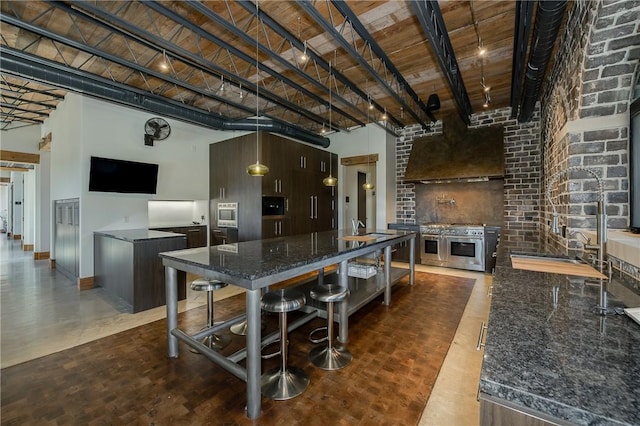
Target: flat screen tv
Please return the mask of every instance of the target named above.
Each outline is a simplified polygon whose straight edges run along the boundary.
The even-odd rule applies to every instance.
[[[89,191],[102,192],[152,194],[156,193],[158,170],[158,164],[153,164],[97,157],[92,156],[90,162]]]

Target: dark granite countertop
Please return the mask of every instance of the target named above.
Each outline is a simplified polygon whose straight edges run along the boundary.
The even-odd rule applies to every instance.
[[[565,275],[512,269],[508,249],[501,248],[498,255],[479,391],[513,404],[537,411],[573,424],[588,425],[640,425],[640,325],[624,315],[601,316],[593,312],[598,300],[598,285],[584,284],[584,279]],[[557,305],[553,306],[553,287],[558,287]],[[611,295],[608,306],[622,305]]]
[[[192,222],[188,223],[175,224],[177,223],[170,224],[163,224],[150,226],[149,229],[154,230],[160,229],[177,228],[186,228],[205,227],[208,225],[204,224],[196,224]]]
[[[165,265],[192,272],[198,272],[217,279],[228,280],[237,285],[250,289],[260,288],[269,280],[290,278],[301,274],[309,265],[326,266],[366,253],[415,237],[415,232],[387,230],[363,231],[359,235],[369,234],[372,239],[368,241],[354,241],[342,239],[352,237],[350,230],[335,230],[314,233],[220,245],[160,253]]]
[[[150,229],[131,229],[127,230],[119,230],[97,231],[93,234],[100,235],[131,242],[135,242],[154,239],[177,238],[187,238],[184,234],[169,232],[149,230]]]

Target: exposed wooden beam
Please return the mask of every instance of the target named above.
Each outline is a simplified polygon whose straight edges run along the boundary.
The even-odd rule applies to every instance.
[[[341,165],[346,166],[374,163],[378,161],[379,157],[377,153],[373,154],[356,156],[348,157],[341,158]]]
[[[14,167],[0,166],[0,170],[10,171],[23,172],[27,172],[31,170],[33,170],[28,168]]]
[[[34,164],[39,164],[39,159],[40,155],[38,154],[18,152],[4,150],[0,150],[0,161],[19,163]]]

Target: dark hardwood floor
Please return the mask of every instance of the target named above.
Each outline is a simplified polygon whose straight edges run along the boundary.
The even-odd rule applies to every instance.
[[[244,410],[246,399],[244,382],[180,344],[180,358],[166,358],[165,320],[158,321],[67,350],[1,370],[1,425],[31,424],[108,425],[133,424],[164,425],[373,425],[416,425],[423,411],[472,289],[475,280],[416,272],[416,284],[411,288],[407,277],[394,287],[391,307],[383,306],[381,296],[351,317],[349,349],[355,358],[344,370],[329,372],[315,368],[308,360],[308,351],[314,346],[306,339],[309,331],[326,322],[318,318],[290,334],[290,364],[303,368],[310,376],[310,386],[301,396],[287,401],[273,401],[263,397],[261,417],[253,421],[247,419]],[[240,295],[216,303],[216,318],[221,319],[241,312],[244,308],[244,297]],[[193,332],[205,323],[206,306],[180,314],[180,327]],[[231,353],[243,344],[243,338],[233,336],[233,343],[222,353]],[[268,332],[277,328],[277,316],[268,316]],[[263,361],[264,370],[278,364],[278,358]]]

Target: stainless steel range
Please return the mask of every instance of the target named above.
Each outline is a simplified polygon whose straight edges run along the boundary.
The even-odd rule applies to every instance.
[[[449,267],[470,270],[485,271],[484,253],[484,226],[477,224],[453,224],[431,223],[420,225],[421,264],[427,265]]]

